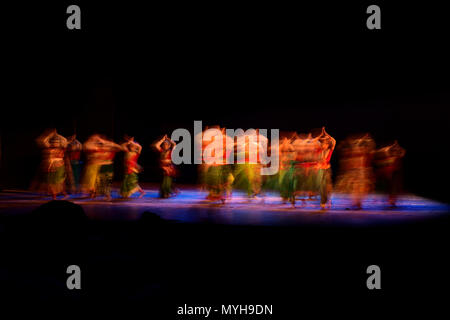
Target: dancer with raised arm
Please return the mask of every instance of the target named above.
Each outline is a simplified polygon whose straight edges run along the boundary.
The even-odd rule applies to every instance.
[[[401,192],[402,186],[402,159],[405,155],[405,151],[396,140],[393,144],[377,150],[374,156],[374,163],[378,182],[385,188],[389,195],[389,204],[391,208],[395,208],[398,193]]]
[[[307,136],[303,135],[301,136],[297,135],[297,137],[292,143],[295,150],[296,156],[294,163],[295,173],[293,179],[293,195],[291,198],[292,205],[295,206],[296,197],[300,197],[302,201],[302,205],[306,205],[306,199],[311,199],[313,195],[319,194],[318,193],[317,167],[322,149],[319,140],[320,136],[313,138],[310,132]]]
[[[134,141],[134,137],[129,137],[125,136],[125,141],[122,145],[124,152],[124,164],[125,170],[124,177],[121,188],[120,193],[123,198],[128,198],[136,192],[140,193],[139,199],[143,197],[145,193],[143,189],[139,186],[138,181],[138,173],[142,171],[142,167],[138,165],[137,161],[141,153],[142,149],[141,145]]]
[[[349,137],[339,145],[340,156],[340,173],[337,179],[336,190],[340,192],[349,193],[352,198],[352,204],[355,209],[358,210],[362,209],[362,203],[367,194],[373,190],[374,186],[374,177],[372,167],[372,159],[375,147],[375,143],[369,134],[357,137]]]
[[[37,141],[39,146],[45,149],[43,153],[44,157],[43,165],[46,172],[46,184],[49,192],[54,200],[56,199],[59,194],[63,194],[65,199],[67,196],[64,185],[66,176],[65,169],[64,156],[67,145],[67,140],[62,136],[57,133],[56,129],[52,129],[38,138]]]
[[[173,187],[173,179],[176,175],[176,169],[172,162],[171,155],[176,143],[170,139],[166,134],[162,138],[153,145],[156,150],[160,153],[160,160],[159,162],[163,177],[160,188],[160,198],[169,198],[177,193]]]
[[[331,170],[331,166],[330,161],[336,144],[336,140],[332,137],[325,131],[325,127],[323,126],[321,134],[319,137],[319,141],[321,144],[321,151],[320,158],[317,164],[317,174],[318,184],[320,196],[320,204],[322,209],[326,209],[325,208],[328,203],[328,207],[331,207],[331,202],[329,202],[329,196],[332,190]]]

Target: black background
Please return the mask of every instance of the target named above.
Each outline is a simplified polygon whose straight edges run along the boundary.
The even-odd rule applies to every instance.
[[[5,93],[2,100],[1,133],[1,174],[3,187],[27,187],[38,165],[39,153],[33,141],[46,127],[55,127],[66,136],[76,131],[81,142],[93,132],[104,133],[119,141],[126,132],[144,145],[142,181],[157,181],[155,156],[148,145],[160,136],[180,127],[192,129],[194,120],[235,128],[276,128],[301,132],[324,126],[338,141],[355,132],[370,132],[379,145],[397,139],[407,152],[405,160],[405,187],[409,191],[447,202],[449,172],[447,161],[450,93],[448,87],[448,17],[444,6],[430,2],[376,2],[382,10],[382,30],[367,30],[365,9],[373,2],[352,3],[325,1],[292,4],[269,2],[133,3],[129,2],[59,1],[55,3],[17,3],[5,8]],[[203,226],[169,227],[163,242],[160,237],[139,239],[135,262],[127,265],[126,271],[158,279],[156,264],[162,259],[170,268],[163,271],[180,300],[173,298],[173,290],[166,301],[174,304],[198,295],[197,303],[206,303],[205,296],[221,304],[223,299],[244,303],[281,301],[277,310],[301,313],[303,308],[332,315],[351,310],[362,317],[387,306],[410,312],[428,298],[447,298],[436,291],[448,284],[447,265],[445,261],[448,220],[399,227],[350,230],[342,228],[244,229]],[[381,292],[368,292],[365,286],[365,267],[373,263],[387,269]],[[65,10],[70,3],[81,6],[82,30],[67,30]],[[195,169],[184,167],[180,182],[195,182]],[[116,228],[127,240],[134,227],[124,225]],[[97,284],[89,297],[103,296],[108,291]],[[112,242],[116,236],[107,237],[104,225],[95,229]],[[147,245],[156,252],[151,259],[144,255]],[[358,314],[355,306],[368,308]],[[205,245],[204,237],[213,238]],[[191,270],[192,278],[184,273]],[[179,240],[187,240],[181,247]]]

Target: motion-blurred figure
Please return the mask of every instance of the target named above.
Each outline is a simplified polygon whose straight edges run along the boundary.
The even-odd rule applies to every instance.
[[[111,200],[111,190],[113,178],[113,162],[116,152],[123,150],[121,146],[97,134],[94,134],[84,143],[83,148],[85,152],[87,160],[84,173],[83,182],[83,191],[90,194],[90,198],[94,198],[98,195],[104,195],[108,201]]]
[[[159,162],[163,177],[162,182],[160,188],[160,198],[169,198],[177,193],[173,187],[173,179],[176,175],[176,169],[172,162],[172,151],[176,145],[176,143],[170,139],[167,135],[163,135],[165,136],[154,144],[155,149],[160,153],[160,160]]]
[[[126,142],[121,145],[124,151],[124,161],[125,173],[121,188],[120,193],[123,198],[127,198],[136,192],[140,192],[139,198],[143,197],[145,193],[143,189],[139,186],[138,181],[138,173],[142,171],[141,165],[138,165],[137,161],[141,153],[142,148],[141,145],[134,141],[134,137],[125,137]]]
[[[225,128],[217,128],[220,132],[222,136],[222,145],[219,140],[218,147],[215,151],[219,153],[219,155],[214,154],[210,156],[218,161],[209,161],[212,159],[204,159],[206,163],[204,164],[206,169],[205,176],[205,185],[208,192],[207,199],[213,201],[219,200],[223,203],[229,198],[231,197],[232,188],[232,184],[234,180],[232,173],[231,165],[226,163],[227,159],[230,155],[234,148],[226,148],[227,145],[232,146],[234,145],[233,139],[227,135]]]
[[[64,156],[67,145],[67,140],[62,136],[57,133],[56,129],[50,129],[40,136],[37,140],[38,145],[43,149],[43,155],[42,168],[46,175],[46,186],[53,199],[56,199],[57,195],[62,194],[66,197],[67,195],[64,185],[66,176],[65,169]]]
[[[264,189],[271,190],[279,192],[284,203],[290,199],[290,189],[292,189],[292,186],[290,186],[291,180],[289,177],[289,173],[293,177],[293,162],[295,159],[295,151],[292,142],[291,138],[294,134],[291,132],[281,132],[280,135],[279,146],[278,150],[279,154],[279,171],[274,175],[266,176],[264,184]]]
[[[69,189],[71,193],[76,193],[80,191],[81,166],[82,166],[81,157],[81,152],[83,148],[82,144],[76,139],[76,135],[73,135],[67,138],[68,143],[66,151],[66,167],[68,184],[70,189]]]
[[[95,134],[87,139],[83,145],[83,149],[86,156],[86,164],[84,168],[82,183],[82,191],[89,194],[91,198],[94,198],[96,194],[96,183],[99,170],[100,166],[100,155],[102,140],[99,135]]]
[[[361,137],[350,137],[343,141],[339,146],[340,156],[340,173],[337,179],[336,187],[337,191],[351,194],[353,198],[353,204],[356,209],[361,209],[363,200],[366,195],[374,189],[374,177],[372,167],[372,159],[375,146],[375,142],[368,133],[363,136]]]
[[[111,190],[113,181],[114,167],[114,160],[116,153],[123,150],[121,146],[117,144],[110,140],[108,140],[104,137],[102,137],[98,152],[99,167],[98,172],[95,190],[96,190],[96,195],[101,195],[105,196],[106,200],[109,201],[111,200]]]
[[[264,144],[261,139],[266,139],[255,130],[255,133],[246,135],[244,139],[237,139],[236,146],[236,156],[237,162],[235,166],[234,175],[235,179],[233,184],[233,188],[244,190],[249,198],[254,198],[260,194],[262,186],[261,165],[260,158],[261,160],[261,153],[265,152],[264,148]],[[265,146],[267,146],[266,142]]]
[[[283,202],[289,201],[294,195],[294,188],[293,181],[295,173],[295,169],[294,164],[296,156],[295,149],[292,143],[293,142],[292,137],[294,137],[295,133],[290,135],[290,137],[284,137],[280,144],[279,150],[280,168],[278,173],[279,177],[277,182],[281,198],[282,198]]]
[[[332,137],[325,131],[325,127],[323,127],[321,134],[319,137],[319,141],[321,145],[321,151],[318,163],[317,164],[317,180],[318,190],[320,194],[320,203],[323,210],[328,202],[330,207],[331,205],[329,202],[329,196],[332,190],[331,167],[330,161],[336,144],[336,140]]]
[[[317,166],[320,160],[322,149],[321,143],[319,141],[320,136],[313,138],[311,132],[307,135],[297,136],[294,140],[292,144],[295,150],[296,157],[294,163],[295,171],[292,182],[291,181],[293,193],[290,198],[293,205],[295,205],[295,199],[299,196],[302,201],[302,205],[305,205],[306,199],[310,199],[319,193],[318,176],[317,177],[318,170]]]
[[[324,209],[329,202],[329,195],[332,189],[331,172],[330,160],[336,143],[335,139],[328,134],[323,126],[321,134],[313,138],[311,133],[299,135],[295,132],[291,133],[283,133],[279,146],[280,171],[275,175],[267,178],[266,185],[269,189],[278,190],[283,202],[290,201],[294,207],[297,198],[301,199],[304,206],[307,199],[320,195],[320,206]]]
[[[401,192],[402,186],[402,159],[405,154],[405,150],[399,146],[398,142],[396,140],[393,144],[376,150],[374,157],[374,162],[377,181],[384,185],[389,195],[389,203],[392,208],[396,206],[397,195]]]

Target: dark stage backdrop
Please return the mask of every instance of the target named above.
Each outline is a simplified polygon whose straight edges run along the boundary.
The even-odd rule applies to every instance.
[[[158,137],[180,127],[193,129],[193,120],[203,120],[204,125],[218,124],[232,128],[275,128],[305,132],[323,126],[339,141],[354,132],[371,132],[379,145],[396,139],[407,151],[405,162],[405,186],[410,191],[447,201],[449,174],[447,159],[450,93],[448,83],[448,61],[446,12],[434,6],[408,2],[378,3],[382,8],[382,30],[368,31],[365,26],[367,3],[354,4],[327,2],[295,5],[267,3],[244,4],[240,3],[126,4],[116,1],[101,2],[75,1],[82,9],[82,30],[67,31],[65,10],[71,2],[62,1],[52,4],[22,3],[9,11],[14,34],[6,34],[7,48],[6,95],[2,98],[1,135],[1,187],[27,188],[39,164],[39,152],[33,140],[47,127],[56,127],[64,136],[76,132],[82,141],[94,132],[104,133],[118,141],[126,134],[132,135],[145,147],[140,161],[145,169],[141,181],[158,181],[156,156],[148,146]],[[179,182],[195,183],[195,167],[184,166]],[[333,165],[337,170],[336,154]]]

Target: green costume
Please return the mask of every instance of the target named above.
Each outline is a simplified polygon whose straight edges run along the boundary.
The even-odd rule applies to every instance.
[[[254,196],[260,193],[261,189],[262,180],[260,172],[260,164],[245,163],[235,165],[235,175],[234,173],[235,178],[233,186],[234,188],[246,191],[248,196]]]
[[[109,196],[111,194],[111,190],[113,179],[113,173],[114,169],[113,164],[104,164],[106,165],[101,165],[98,172],[96,184],[96,190],[97,194]]]
[[[205,181],[206,187],[209,191],[208,198],[212,200],[215,199],[224,199],[227,193],[231,192],[231,185],[233,182],[234,178],[232,174],[232,171],[229,165],[211,165],[208,169],[205,176]]]

